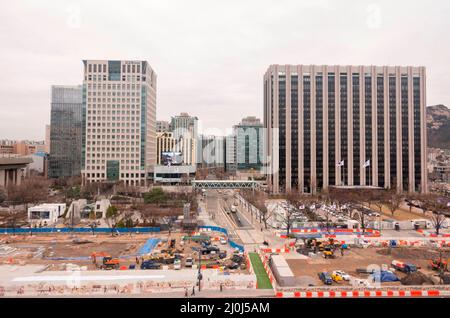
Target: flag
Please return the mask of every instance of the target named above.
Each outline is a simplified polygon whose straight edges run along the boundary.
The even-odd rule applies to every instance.
[[[363,164],[363,168],[366,168],[370,166],[370,159],[368,160]]]
[[[340,161],[338,161],[337,164],[338,167],[344,166],[344,160]]]

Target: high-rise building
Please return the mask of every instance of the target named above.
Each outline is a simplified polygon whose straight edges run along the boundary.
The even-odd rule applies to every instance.
[[[225,168],[226,137],[221,136],[207,135],[199,135],[198,139],[197,160],[197,166],[204,168]]]
[[[180,159],[182,159],[182,165],[187,165],[196,166],[196,140],[189,138],[183,138],[175,139],[172,132],[163,132],[161,133],[157,133],[157,164],[160,165],[164,164],[163,161],[163,157],[165,153],[179,154]]]
[[[266,130],[266,149],[271,162],[267,170],[268,182],[273,192],[283,192],[297,189],[304,192],[313,192],[331,186],[370,186],[386,188],[395,188],[399,191],[427,192],[426,155],[426,76],[424,67],[281,65],[271,65],[264,76],[264,126]]]
[[[186,113],[182,113],[179,115],[171,118],[170,129],[174,134],[174,138],[178,138],[183,135],[190,134],[190,138],[197,139],[198,135],[198,118],[190,115]]]
[[[83,90],[81,85],[75,86],[51,86],[51,113],[50,136],[50,151],[48,173],[48,177],[53,178],[79,176],[81,173],[82,133],[82,110]]]
[[[170,126],[169,122],[165,121],[156,121],[156,132],[158,133],[169,132],[170,130]]]
[[[225,137],[225,170],[230,173],[235,173],[237,169],[236,148],[236,136],[234,133]]]
[[[50,136],[51,130],[50,125],[46,125],[45,128],[45,151],[46,153],[50,153]]]
[[[148,179],[152,174],[153,168],[156,163],[156,101],[157,77],[155,72],[146,61],[90,60],[84,60],[83,105],[83,116],[85,125],[83,134],[82,169],[83,182],[116,181],[122,181],[127,185],[137,186],[146,184]]]
[[[259,119],[253,116],[250,116],[243,119],[239,124],[234,126],[234,133],[236,137],[236,157],[237,169],[242,169],[246,170],[251,169],[259,170],[261,168],[263,161],[264,133],[264,129],[263,125]]]

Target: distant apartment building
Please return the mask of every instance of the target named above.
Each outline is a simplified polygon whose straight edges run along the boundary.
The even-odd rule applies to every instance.
[[[45,143],[42,141],[34,141],[24,140],[20,141],[12,140],[0,140],[0,154],[15,154],[23,156],[33,154],[39,152],[45,152]]]
[[[83,116],[85,127],[83,127],[82,158],[82,172],[83,182],[114,181],[122,181],[127,185],[139,186],[147,185],[147,178],[151,177],[153,169],[157,162],[156,143],[156,100],[157,76],[147,61],[89,60],[84,60],[83,105]]]
[[[5,140],[0,140],[0,154],[13,154],[15,153],[14,144],[15,146],[15,141],[11,140],[9,140],[3,139]]]
[[[266,130],[265,147],[271,162],[266,172],[271,191],[276,193],[294,190],[313,193],[332,186],[370,186],[386,188],[395,188],[399,191],[427,192],[426,139],[425,111],[426,99],[426,76],[424,67],[280,65],[271,65],[264,76],[264,126]]]
[[[157,133],[168,132],[170,131],[170,125],[168,121],[156,121],[156,131]]]
[[[238,125],[233,126],[234,133],[236,137],[236,155],[237,169],[249,170],[250,169],[259,170],[261,167],[263,162],[264,132],[264,127],[262,122],[257,118],[253,116],[245,117]]]
[[[51,113],[50,136],[50,150],[48,176],[52,178],[79,176],[81,173],[83,124],[82,120],[83,96],[83,88],[80,84],[76,86],[51,86]]]

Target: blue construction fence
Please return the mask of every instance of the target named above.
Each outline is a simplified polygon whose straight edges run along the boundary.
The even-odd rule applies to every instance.
[[[226,228],[219,227],[215,226],[199,226],[199,229],[209,229],[212,231],[220,232],[225,234],[227,236],[229,244],[233,248],[239,249],[242,252],[244,252],[244,246],[240,245],[233,241],[228,237],[228,232]]]
[[[111,228],[93,228],[95,229],[87,228],[31,228],[15,228],[17,229],[9,228],[0,228],[0,234],[23,234],[38,233],[42,234],[59,233],[96,233],[103,234],[112,232],[121,234],[126,233],[151,233],[160,232],[160,227],[144,227],[142,228],[116,228],[112,230]]]

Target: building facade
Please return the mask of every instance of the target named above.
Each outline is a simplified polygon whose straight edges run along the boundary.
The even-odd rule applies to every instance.
[[[171,118],[170,127],[170,131],[172,131],[174,135],[174,138],[178,138],[182,136],[186,137],[187,133],[189,138],[197,139],[198,135],[198,118],[191,116],[187,113],[182,113],[179,115]]]
[[[243,119],[239,124],[234,126],[234,133],[236,137],[236,157],[237,169],[243,170],[247,170],[251,169],[258,170],[261,168],[263,161],[264,131],[264,127],[260,119],[253,116],[250,116]]]
[[[170,126],[169,122],[165,121],[156,121],[156,131],[157,133],[166,132],[170,131]]]
[[[156,160],[156,101],[157,77],[155,72],[146,61],[88,60],[84,60],[83,105],[83,122],[82,163],[82,172],[83,182],[116,181],[123,181],[126,185],[143,186],[147,185],[147,178],[151,177]]]
[[[426,73],[424,67],[279,65],[271,65],[264,76],[264,111],[265,143],[270,162],[266,170],[268,183],[274,193],[296,190],[313,193],[331,186],[372,186],[386,188],[395,188],[399,191],[427,192],[426,141]]]
[[[50,136],[50,150],[48,176],[53,178],[79,176],[81,174],[82,132],[82,110],[83,90],[81,85],[75,86],[52,86],[51,91],[51,113]]]
[[[225,168],[226,139],[227,138],[222,136],[206,135],[199,135],[197,145],[198,145],[197,154],[197,166],[203,168]]]
[[[236,148],[236,136],[234,133],[225,137],[225,170],[230,173],[235,173],[237,170]]]
[[[163,165],[162,161],[163,153],[181,153],[183,161],[183,165],[189,165],[196,166],[196,143],[194,139],[190,138],[185,138],[175,139],[172,132],[163,132],[161,133],[157,133],[157,165]]]

